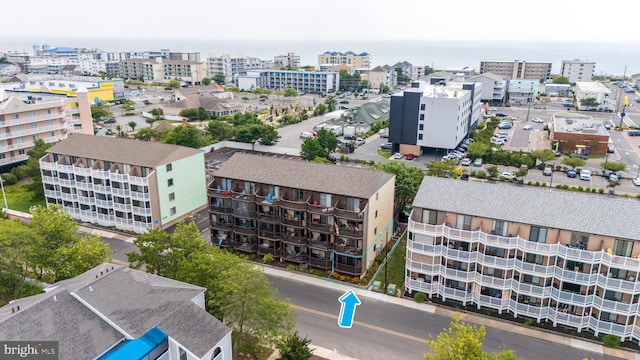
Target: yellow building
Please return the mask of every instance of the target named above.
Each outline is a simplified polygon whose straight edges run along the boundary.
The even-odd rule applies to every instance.
[[[111,101],[124,97],[124,82],[120,79],[111,79],[105,80],[97,79],[94,81],[67,79],[62,80],[56,79],[44,79],[40,80],[27,80],[24,84],[25,90],[35,92],[44,92],[60,94],[64,94],[70,96],[77,96],[77,89],[87,88],[89,99],[92,104],[97,102],[96,100],[103,102]]]

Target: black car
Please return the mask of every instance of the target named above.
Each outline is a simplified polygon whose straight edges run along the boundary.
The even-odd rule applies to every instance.
[[[640,136],[640,130],[629,130],[628,133],[629,136]]]
[[[509,115],[502,113],[497,113],[496,112],[495,117],[508,117]]]
[[[344,139],[347,140],[356,140],[357,138],[357,136],[355,135],[344,135]]]

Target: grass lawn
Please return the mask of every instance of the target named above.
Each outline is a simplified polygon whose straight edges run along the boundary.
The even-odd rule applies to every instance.
[[[406,231],[405,234],[402,238],[397,241],[401,241],[400,242],[391,256],[387,264],[387,279],[388,283],[392,284],[396,284],[396,288],[403,291],[404,287],[405,273],[405,266],[406,246],[407,242],[406,237]],[[384,270],[378,276],[378,280],[384,281]]]
[[[377,150],[378,155],[380,156],[388,159],[392,155],[390,151],[388,150]]]
[[[31,193],[25,189],[21,183],[16,184],[7,186],[4,187],[7,199],[8,206],[10,209],[28,213],[30,206],[37,205],[45,206],[44,199],[37,201],[31,200]],[[4,199],[3,194],[0,193],[0,207],[4,208]]]

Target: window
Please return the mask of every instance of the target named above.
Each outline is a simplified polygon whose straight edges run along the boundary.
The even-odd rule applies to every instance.
[[[31,123],[30,126],[32,129],[38,128],[37,127],[37,123],[33,122],[35,123]]]
[[[21,130],[21,126],[20,125],[16,125],[15,127],[14,125],[14,131],[19,131]]]
[[[374,218],[377,218],[378,216],[378,210],[376,210],[374,214]]]
[[[457,218],[457,223],[456,228],[463,230],[471,230],[471,222],[472,218],[471,216],[463,215],[458,215]]]
[[[574,247],[586,246],[588,244],[589,236],[588,234],[572,233],[571,239],[570,241],[570,245]]]
[[[424,114],[420,114],[419,116],[419,120],[423,121],[424,119]]]
[[[360,199],[356,198],[347,198],[347,209],[353,211],[359,212],[360,210]],[[379,193],[376,193],[376,198],[378,194]]]
[[[423,134],[419,134],[418,136],[418,140],[423,140]]]
[[[426,106],[425,104],[421,104],[420,106],[420,110],[423,111],[425,110]]]
[[[419,131],[423,131],[424,129],[424,124],[419,124]]]
[[[172,164],[170,163],[166,165],[166,171],[168,172],[172,171]]]
[[[182,360],[187,360],[187,354],[185,350],[183,348],[179,347],[179,359]]]
[[[174,201],[175,199],[175,193],[170,193],[169,196],[169,201]]]
[[[32,135],[32,139],[35,141],[36,139],[37,141],[39,137],[36,133],[36,135]]]
[[[423,210],[422,215],[422,222],[427,224],[436,225],[437,219],[437,211],[431,210]]]
[[[613,253],[616,255],[630,257],[632,253],[633,243],[632,241],[628,240],[616,239],[614,243]]]
[[[493,234],[503,236],[507,236],[507,233],[508,223],[503,221],[495,220],[493,223]]]
[[[176,215],[176,207],[172,207],[171,209],[170,207],[170,215]]]
[[[173,178],[169,178],[167,182],[169,188],[170,187],[174,185],[174,183]]]
[[[546,243],[547,229],[548,228],[544,228],[532,226],[530,231],[529,240],[530,241],[535,242]]]
[[[320,194],[319,199],[320,197],[319,205],[322,207],[330,207],[331,205],[331,194]]]

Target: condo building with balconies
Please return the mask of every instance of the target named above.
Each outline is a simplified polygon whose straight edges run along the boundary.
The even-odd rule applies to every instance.
[[[67,136],[66,121],[71,118],[67,113],[67,104],[71,99],[64,95],[49,94],[20,91],[6,91],[0,87],[0,166],[11,165],[26,161],[28,157],[27,153],[34,145],[34,141],[41,139],[48,143],[59,141]]]
[[[429,296],[484,308],[551,323],[555,326],[573,327],[579,331],[589,330],[597,334],[615,334],[623,340],[634,339],[640,341],[640,229],[628,215],[640,213],[640,202],[635,199],[615,198],[607,195],[579,193],[506,184],[471,182],[432,177],[425,177],[415,198],[408,225],[408,240],[406,258],[406,291],[423,292]]]
[[[271,254],[274,259],[347,275],[361,277],[372,264],[376,256],[393,236],[393,212],[395,176],[385,172],[249,154],[236,153],[214,173],[215,177],[208,187],[211,244],[223,248],[231,248],[237,253],[260,256]]]
[[[40,159],[41,174],[47,204],[58,204],[75,218],[82,221],[142,233],[151,228],[165,229],[206,206],[206,183],[204,169],[204,153],[200,150],[181,146],[148,142],[121,138],[75,134],[47,149],[47,154]]]

